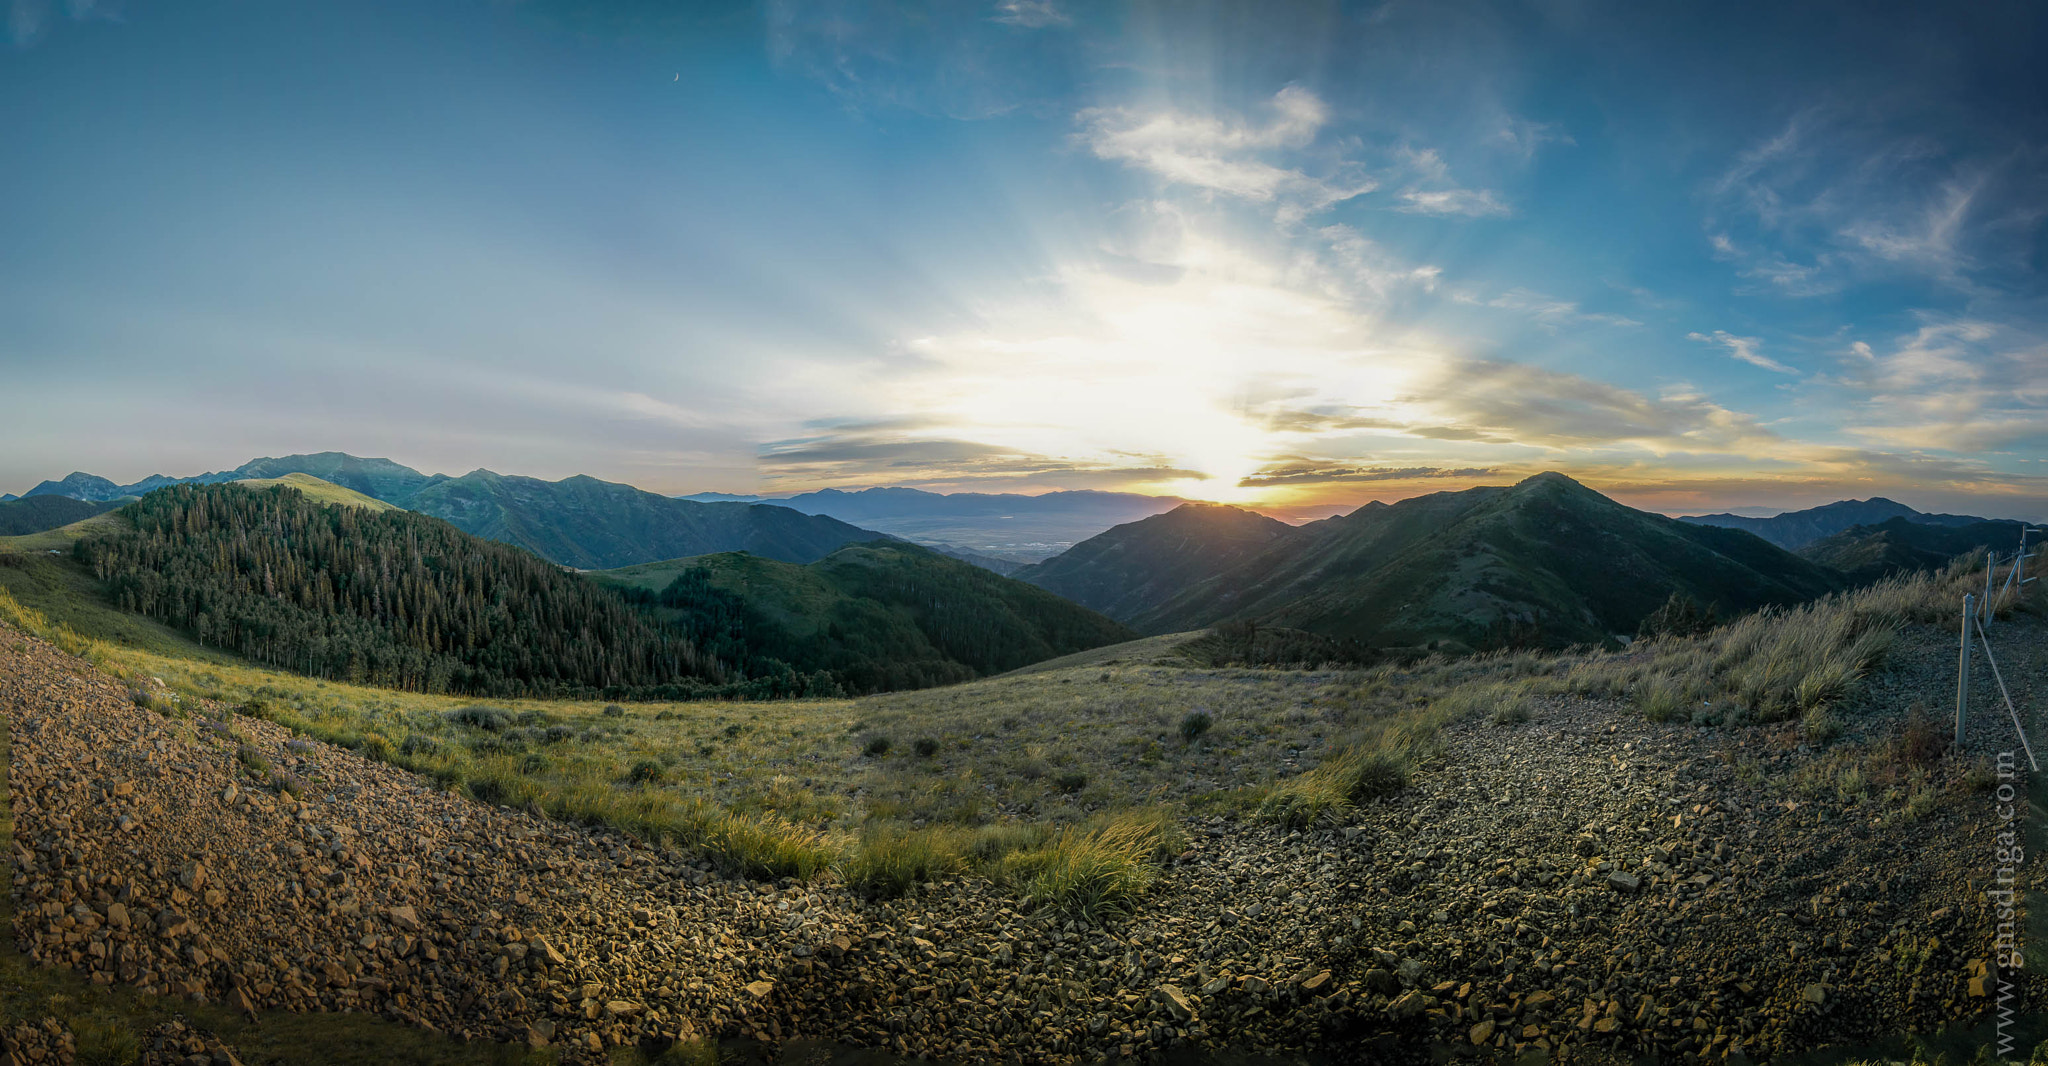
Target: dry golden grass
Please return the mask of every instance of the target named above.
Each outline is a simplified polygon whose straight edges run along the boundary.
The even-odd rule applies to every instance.
[[[1964,593],[1981,588],[1982,554],[1963,557],[1941,571],[1900,576],[1794,608],[1762,610],[1699,636],[1658,639],[1621,653],[1585,657],[1561,677],[1552,675],[1533,690],[1631,700],[1651,719],[1728,724],[1799,719],[1811,738],[1824,741],[1838,728],[1828,713],[1864,675],[1881,663],[1906,623],[1945,621],[1958,617]],[[2017,598],[2006,594],[1994,604],[1999,612],[2010,610]]]

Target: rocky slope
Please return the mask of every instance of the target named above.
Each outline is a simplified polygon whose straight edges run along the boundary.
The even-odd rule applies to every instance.
[[[1986,1013],[1992,921],[1977,879],[1988,874],[1994,802],[1956,788],[1920,820],[1876,825],[1886,809],[1775,787],[1820,759],[1786,733],[1652,725],[1611,704],[1548,701],[1528,723],[1454,730],[1444,759],[1402,795],[1337,828],[1292,832],[1219,818],[1196,822],[1142,913],[1104,929],[1027,911],[996,886],[968,877],[931,884],[909,900],[867,903],[830,884],[757,883],[714,876],[684,855],[462,799],[403,772],[188,700],[180,718],[141,708],[124,684],[34,639],[0,636],[0,697],[11,731],[17,940],[38,959],[169,995],[203,996],[249,1010],[370,1011],[470,1037],[552,1044],[593,1062],[609,1046],[702,1036],[813,1037],[962,1061],[1074,1062],[1196,1045],[1306,1055],[1321,1061],[1426,1061],[1435,1053],[1616,1063],[1640,1055],[1761,1056],[1947,1024]],[[1943,649],[1930,639],[1874,691],[1874,715],[1941,675]],[[2042,648],[2038,621],[1994,631],[2017,647]],[[1999,721],[1983,714],[1973,751],[1995,742]]]

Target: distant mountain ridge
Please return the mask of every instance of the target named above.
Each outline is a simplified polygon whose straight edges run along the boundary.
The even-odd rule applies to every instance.
[[[235,469],[183,477],[154,474],[128,485],[116,485],[112,480],[77,471],[60,480],[41,482],[21,497],[56,496],[98,502],[141,496],[156,489],[179,484],[213,484],[252,479],[276,479],[292,473],[306,474],[387,502],[402,504],[405,498],[422,486],[446,479],[446,475],[426,475],[385,458],[360,458],[341,452],[324,452],[301,455],[257,458]]]
[[[385,458],[363,458],[336,451],[251,460],[234,470],[176,479],[157,474],[127,487],[83,472],[38,485],[28,496],[61,496],[98,502],[124,499],[171,485],[278,479],[301,473],[381,501],[445,520],[467,533],[520,546],[554,562],[579,569],[596,569],[739,549],[797,564],[812,562],[849,543],[881,539],[884,534],[834,519],[770,505],[693,503],[581,475],[552,482],[479,470],[459,477],[425,474]]]
[[[1726,513],[1678,517],[1678,521],[1695,524],[1747,530],[1782,548],[1793,550],[1856,526],[1873,526],[1894,518],[1934,526],[1964,526],[1992,520],[1974,516],[1925,513],[1886,498],[1874,497],[1867,500],[1846,500],[1765,518],[1754,518]]]
[[[1144,633],[1177,632],[1231,621],[1282,627],[1379,648],[1438,646],[1450,651],[1518,644],[1556,646],[1628,635],[1675,591],[1732,613],[1768,604],[1801,602],[1845,586],[1841,576],[1745,532],[1689,524],[1623,506],[1563,475],[1547,472],[1514,485],[1430,494],[1390,504],[1374,502],[1344,516],[1293,529],[1247,557],[1204,575],[1190,573],[1184,587],[1161,599],[1172,583],[1146,584],[1143,570],[1129,584],[1088,593],[1129,613],[1132,627]],[[1108,532],[1045,565],[1044,572],[1062,572],[1117,555],[1117,544],[1153,539],[1137,522]],[[1092,567],[1094,574],[1115,576],[1115,568]]]
[[[813,562],[850,543],[886,539],[884,534],[830,518],[765,504],[701,503],[679,500],[582,475],[553,482],[480,470],[429,485],[406,499],[406,508],[444,519],[465,532],[526,547],[545,558],[580,569],[602,569],[726,551],[745,551],[771,559],[800,564]]]

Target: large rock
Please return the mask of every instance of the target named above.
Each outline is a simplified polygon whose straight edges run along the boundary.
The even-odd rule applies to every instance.
[[[1156,989],[1154,996],[1155,1000],[1167,1009],[1177,1023],[1184,1024],[1191,1020],[1195,1014],[1193,1008],[1183,991],[1176,985],[1168,984]]]

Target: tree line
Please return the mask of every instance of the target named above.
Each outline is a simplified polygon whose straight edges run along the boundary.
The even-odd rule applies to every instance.
[[[803,693],[807,681],[784,664],[735,662],[731,637],[707,645],[631,606],[621,597],[516,547],[478,539],[440,520],[408,512],[321,505],[291,487],[181,485],[154,492],[126,509],[135,531],[81,539],[74,553],[102,581],[115,605],[183,630],[203,644],[309,676],[416,691],[495,696],[598,696],[610,698],[770,697]]]

